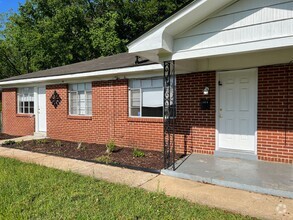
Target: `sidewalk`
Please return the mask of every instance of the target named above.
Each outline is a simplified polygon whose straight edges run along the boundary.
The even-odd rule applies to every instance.
[[[26,136],[15,138],[3,140],[0,140],[0,145],[1,145],[7,141],[11,140],[12,141],[18,142],[25,141],[33,140],[44,139],[44,137],[40,137],[31,135],[30,136]]]
[[[293,200],[277,197],[228,188],[186,180],[155,174],[121,168],[71,159],[30,152],[14,149],[0,147],[0,157],[13,158],[25,162],[33,163],[79,174],[105,180],[110,182],[124,184],[134,187],[142,188],[149,191],[156,192],[163,192],[167,195],[185,199],[197,203],[211,207],[215,207],[232,212],[264,219],[293,219]]]

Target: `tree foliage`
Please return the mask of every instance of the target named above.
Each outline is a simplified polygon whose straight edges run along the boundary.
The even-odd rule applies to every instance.
[[[102,56],[107,56],[126,51],[126,47],[127,43],[148,29],[188,1],[186,0],[75,0],[27,0],[24,4],[19,7],[19,12],[12,14],[2,14],[0,17],[0,78],[41,70],[95,58]]]

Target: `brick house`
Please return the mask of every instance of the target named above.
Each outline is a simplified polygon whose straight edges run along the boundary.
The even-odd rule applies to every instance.
[[[176,75],[176,97],[175,140],[177,152],[211,154],[218,156],[231,156],[287,163],[293,163],[293,1],[283,0],[218,0],[198,0],[192,2],[144,34],[128,45],[129,52],[107,57],[9,78],[0,82],[3,92],[3,132],[14,135],[46,134],[49,138],[83,142],[104,143],[113,138],[119,146],[132,146],[161,151],[163,147],[164,88],[163,73],[167,71],[165,66],[171,61],[176,63],[172,70]]]

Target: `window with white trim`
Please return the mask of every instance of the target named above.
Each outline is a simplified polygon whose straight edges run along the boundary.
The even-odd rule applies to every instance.
[[[163,78],[150,78],[146,79],[134,79],[130,80],[129,85],[129,115],[132,117],[163,117]]]
[[[18,113],[21,114],[34,114],[34,88],[32,87],[29,87],[25,88],[19,88],[18,91],[17,95],[18,105]]]
[[[92,83],[79,83],[77,84],[70,84],[69,87],[69,114],[72,115],[80,115],[91,116],[92,114]]]

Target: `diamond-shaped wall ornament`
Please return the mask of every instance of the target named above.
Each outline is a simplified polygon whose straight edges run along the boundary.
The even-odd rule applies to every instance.
[[[50,100],[52,104],[55,108],[56,110],[57,108],[61,102],[62,100],[58,93],[57,93],[55,90],[53,94],[50,99]]]

